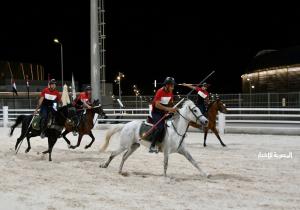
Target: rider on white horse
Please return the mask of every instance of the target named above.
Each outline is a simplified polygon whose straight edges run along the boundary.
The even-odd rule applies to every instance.
[[[173,108],[173,92],[175,83],[175,79],[172,77],[167,77],[164,82],[164,86],[157,91],[152,103],[153,108],[151,113],[152,117],[152,121],[154,125],[155,124],[162,118],[163,118],[166,113],[175,113],[177,108]],[[154,152],[158,153],[158,148],[156,147],[156,143],[157,141],[162,139],[163,136],[162,136],[164,132],[165,120],[163,120],[157,125],[156,125],[156,129],[153,131],[151,140],[152,142],[150,147],[149,152]]]

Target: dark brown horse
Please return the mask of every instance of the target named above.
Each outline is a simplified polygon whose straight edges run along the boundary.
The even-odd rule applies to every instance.
[[[95,122],[94,123],[94,118],[95,114],[98,114],[102,116],[106,117],[106,116],[101,105],[97,99],[96,101],[94,101],[92,108],[85,111],[86,112],[81,118],[77,130],[79,134],[78,138],[77,145],[74,146],[69,143],[71,142],[67,139],[66,135],[71,132],[74,131],[74,126],[65,126],[65,129],[63,133],[62,132],[62,136],[69,145],[69,148],[74,149],[80,146],[81,141],[83,136],[85,135],[89,135],[92,139],[92,140],[89,144],[85,146],[85,149],[87,149],[92,146],[93,142],[94,142],[95,138],[91,130],[94,126]]]
[[[204,134],[204,141],[203,146],[206,147],[206,144],[207,134],[210,129],[216,136],[220,142],[223,147],[227,146],[223,143],[223,142],[220,137],[217,129],[216,128],[216,118],[219,110],[222,113],[226,113],[227,111],[225,104],[219,99],[216,100],[209,104],[208,109],[207,116],[209,123],[208,121],[208,125],[203,128]],[[200,125],[193,124],[191,123],[190,125],[196,128],[202,128],[198,126]]]

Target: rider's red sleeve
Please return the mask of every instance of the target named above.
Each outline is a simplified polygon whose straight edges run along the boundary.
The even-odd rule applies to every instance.
[[[153,101],[154,103],[158,101],[161,101],[161,98],[163,94],[162,91],[162,89],[159,89],[156,94]]]

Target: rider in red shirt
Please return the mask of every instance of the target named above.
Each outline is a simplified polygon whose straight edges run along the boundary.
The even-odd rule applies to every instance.
[[[49,121],[48,116],[50,112],[58,111],[56,110],[57,106],[57,103],[62,104],[61,101],[61,95],[56,88],[56,81],[55,79],[51,79],[49,83],[49,87],[44,88],[40,95],[40,100],[39,98],[38,104],[35,110],[34,114],[37,114],[39,107],[40,109],[40,116],[42,117],[41,122],[41,137],[44,138],[45,136],[45,130],[47,129],[48,119]]]
[[[153,124],[157,123],[166,113],[172,113],[176,112],[176,108],[172,108],[173,102],[173,95],[174,85],[176,84],[174,78],[170,77],[167,77],[164,82],[164,86],[157,91],[152,103],[152,107],[153,107],[151,114],[152,116]],[[162,138],[162,136],[164,129],[165,124],[165,120],[162,120],[157,126],[152,135],[152,142],[150,147],[149,152],[158,152],[158,149],[154,146],[156,146],[156,142]]]
[[[91,104],[91,86],[87,86],[85,89],[85,91],[80,93],[76,99],[74,101],[74,105],[76,108],[77,109],[82,109],[84,108],[89,109],[93,108],[91,106],[92,102]]]
[[[76,130],[77,130],[84,112],[84,109],[90,109],[92,108],[91,95],[91,90],[92,92],[91,86],[87,86],[85,89],[85,91],[80,93],[75,100],[74,99],[73,105],[77,110],[77,116],[75,130],[73,133],[73,135],[76,135]]]
[[[182,83],[184,84],[180,84],[180,85],[191,88],[191,89],[195,89],[197,93],[197,97],[196,104],[199,108],[203,115],[204,113],[204,116],[207,112],[207,107],[209,103],[209,94],[207,90],[210,85],[206,83],[203,83],[201,87],[193,86],[195,85],[190,84]]]

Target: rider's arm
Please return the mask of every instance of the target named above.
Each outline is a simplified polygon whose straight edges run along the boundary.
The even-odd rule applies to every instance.
[[[191,84],[190,84],[182,83],[184,84],[179,84],[181,85],[192,89],[196,89],[196,87]]]
[[[38,104],[36,108],[34,113],[36,114],[38,110],[41,106],[44,99],[44,98],[42,95],[38,101]]]
[[[91,109],[91,106],[85,101],[87,100],[82,100],[84,108]]]

